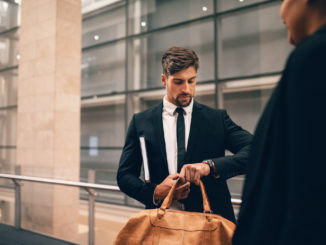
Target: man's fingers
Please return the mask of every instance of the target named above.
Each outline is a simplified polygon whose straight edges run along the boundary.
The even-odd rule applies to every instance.
[[[176,188],[176,192],[177,191],[184,189],[189,189],[190,188],[190,184],[191,183],[187,182],[186,183]]]
[[[179,185],[182,184],[186,183],[186,181],[184,177],[185,176],[181,176],[180,174],[179,179],[178,185],[179,183]]]
[[[196,168],[195,167],[191,167],[190,173],[191,177],[191,181],[195,182],[193,181],[195,181],[196,172]]]
[[[184,177],[185,175],[185,170],[186,166],[183,166],[180,172],[180,176]]]
[[[185,177],[186,181],[191,181],[191,172],[188,166],[186,169],[185,167]]]
[[[178,179],[180,175],[177,173],[175,174],[170,175],[167,177],[169,177],[173,180],[174,180]]]
[[[199,172],[198,170],[195,174],[194,181],[196,185],[199,185],[200,181],[200,177],[201,177]]]

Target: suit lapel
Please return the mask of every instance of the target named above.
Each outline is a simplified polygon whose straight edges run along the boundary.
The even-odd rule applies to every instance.
[[[152,121],[154,126],[155,132],[157,139],[161,152],[164,161],[163,163],[166,168],[167,174],[168,172],[168,167],[167,160],[165,143],[163,127],[162,113],[163,107],[163,102],[162,102],[154,109],[153,114]]]
[[[187,150],[185,157],[185,163],[189,163],[193,153],[196,145],[200,138],[201,132],[202,127],[200,126],[201,124],[201,119],[202,117],[200,116],[201,110],[201,106],[195,100],[194,102],[192,114],[190,130],[189,135]]]

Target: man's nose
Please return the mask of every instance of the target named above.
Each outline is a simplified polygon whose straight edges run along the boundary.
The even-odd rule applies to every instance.
[[[188,82],[185,82],[183,87],[182,90],[183,93],[190,93],[190,86]]]

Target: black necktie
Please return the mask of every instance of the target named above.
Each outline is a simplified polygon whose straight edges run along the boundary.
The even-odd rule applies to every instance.
[[[175,110],[178,114],[177,123],[177,127],[176,132],[177,130],[177,140],[178,152],[177,157],[178,169],[178,173],[179,173],[181,169],[184,162],[185,152],[185,125],[183,113],[184,112],[183,108],[179,107]]]

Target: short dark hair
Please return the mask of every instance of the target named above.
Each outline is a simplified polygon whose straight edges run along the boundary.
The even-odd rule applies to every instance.
[[[172,47],[168,49],[167,49],[163,55],[161,60],[163,72],[166,76],[167,77],[176,73],[189,67],[194,66],[195,70],[197,71],[199,67],[199,61],[198,57],[194,51],[192,50],[181,47]]]

